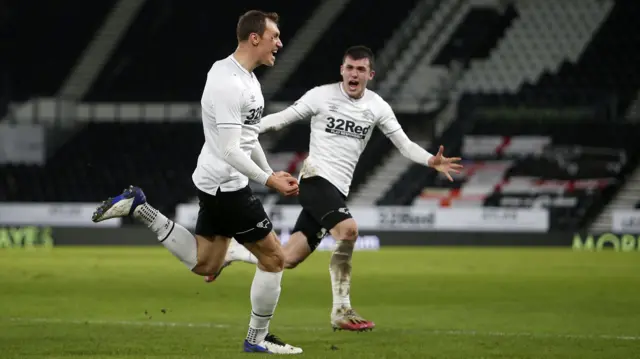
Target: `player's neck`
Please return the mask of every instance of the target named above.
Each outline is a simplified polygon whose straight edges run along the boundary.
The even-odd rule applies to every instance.
[[[352,96],[348,93],[348,89],[344,86],[346,86],[344,82],[341,82],[340,85],[342,91],[344,95],[353,100],[359,100],[363,98],[365,94],[366,90],[366,89],[363,90],[361,94],[357,97]]]
[[[241,45],[240,44],[233,54],[234,59],[245,69],[249,72],[253,72],[253,70],[259,66],[259,62],[255,58],[248,48],[246,48]]]

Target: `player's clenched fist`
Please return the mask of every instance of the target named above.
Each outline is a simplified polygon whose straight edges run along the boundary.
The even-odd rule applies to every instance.
[[[292,176],[288,173],[283,171],[279,171],[270,176],[266,183],[267,186],[274,189],[280,193],[285,196],[293,196],[298,195],[299,189],[298,185],[298,181]]]

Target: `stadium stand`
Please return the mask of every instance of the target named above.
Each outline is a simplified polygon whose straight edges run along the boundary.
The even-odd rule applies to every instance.
[[[169,188],[180,186],[184,191],[175,191],[158,205],[171,213],[171,207],[180,201],[186,201],[193,197],[190,175],[202,144],[201,124],[190,119],[191,123],[133,124],[93,123],[79,129],[76,135],[48,159],[45,167],[14,165],[2,167],[3,180],[11,190],[1,194],[2,200],[19,201],[95,201],[130,183],[137,183],[148,188],[149,195],[157,198]],[[113,101],[134,102],[199,101],[203,78],[213,59],[226,56],[236,47],[233,31],[237,17],[223,17],[211,22],[209,16],[218,7],[204,1],[201,8],[175,1],[158,2],[146,2],[84,100],[96,103]],[[334,36],[344,30],[347,13],[362,8],[362,1],[352,1],[334,27],[323,37],[333,39],[332,46],[324,46],[323,55],[313,51],[307,58],[313,59],[311,65],[334,75],[316,77],[304,75],[311,80],[304,85],[307,89],[336,77],[343,49],[358,39]],[[290,170],[294,174],[308,147],[308,125],[302,124],[285,133],[270,151],[270,162],[274,168]],[[417,0],[407,0],[398,4],[391,13],[379,12],[375,17],[367,12],[357,11],[362,14],[359,25],[375,29],[378,36],[362,38],[362,42],[373,39],[378,42],[366,44],[376,49],[383,47],[385,39],[408,13]],[[273,9],[281,14],[284,46],[314,9],[317,2],[306,2]],[[390,143],[376,130],[367,157],[359,167],[356,184],[363,181],[368,168],[367,164],[380,159],[375,142],[389,147]],[[231,4],[230,12],[239,14],[249,9],[251,4]],[[335,67],[325,66],[326,54],[335,54]],[[138,143],[135,155],[131,155],[133,143]],[[114,168],[116,163],[126,163],[122,169]],[[176,161],[181,162],[176,167],[168,164]],[[335,40],[344,44],[340,47],[336,46]],[[180,147],[178,152],[169,148]],[[176,142],[176,138],[189,140]]]
[[[427,101],[433,93],[421,85],[432,81],[432,69],[450,69],[455,62],[463,65],[461,76],[445,96],[458,102],[456,120],[437,138],[431,139],[431,122],[440,111],[395,111],[411,138],[429,137],[433,153],[443,143],[449,155],[461,153],[471,162],[459,183],[449,184],[424,167],[412,164],[378,200],[377,204],[469,206],[551,206],[554,212],[553,228],[577,228],[597,214],[636,163],[634,142],[628,139],[637,129],[617,122],[640,91],[640,79],[634,66],[640,62],[640,33],[634,30],[640,11],[639,3],[629,0],[611,0],[525,1],[398,0],[386,11],[362,11],[369,4],[361,0],[351,0],[273,99],[290,102],[313,86],[338,79],[338,66],[345,47],[362,42],[381,55],[392,42],[395,54],[381,61],[387,71],[379,74],[374,89],[389,92],[388,100],[411,97],[413,102]],[[149,195],[162,201],[158,206],[170,214],[176,204],[194,198],[190,175],[203,141],[198,116],[191,116],[182,123],[88,123],[57,151],[51,151],[44,167],[14,164],[0,166],[0,201],[95,201],[132,182],[145,186]],[[214,59],[226,56],[235,48],[234,29],[237,16],[222,16],[211,22],[220,5],[203,1],[197,7],[175,0],[146,3],[83,100],[93,102],[199,102],[204,75]],[[91,37],[114,4],[113,0],[90,5],[73,0],[34,15],[23,1],[9,7],[9,23],[1,31],[20,35],[10,45],[11,51],[38,62],[3,59],[13,71],[1,73],[0,112],[8,103],[55,94]],[[308,148],[308,123],[296,124],[272,137],[267,148],[272,166],[296,174]],[[394,149],[388,140],[376,130],[358,165],[351,191],[357,192]],[[281,14],[285,48],[320,2],[314,1],[273,8]],[[52,30],[35,40],[36,29],[22,24],[28,15]],[[575,135],[576,130],[609,135],[607,142]],[[240,14],[254,4],[229,3],[228,13]],[[42,48],[33,44],[40,44],[57,56],[41,61]],[[68,5],[82,10],[83,17],[68,16]],[[420,17],[411,11],[418,8],[426,11]],[[350,30],[355,23],[359,31]]]
[[[464,137],[461,152],[465,160],[465,170],[453,184],[437,176],[413,202],[413,206],[481,206],[527,208],[534,207],[550,208],[553,220],[550,226],[554,229],[577,229],[592,206],[602,203],[605,195],[620,185],[624,175],[637,164],[637,153],[640,148],[634,140],[639,133],[637,126],[612,126],[608,124],[583,124],[583,133],[576,133],[574,124],[515,124],[495,123],[477,123],[472,132]],[[612,141],[618,147],[611,147]]]
[[[187,202],[196,195],[191,176],[204,140],[200,124],[192,122],[180,123],[90,123],[80,133],[67,142],[42,166],[12,164],[0,167],[0,187],[8,189],[0,192],[0,201],[69,202],[99,201],[130,184],[141,185],[157,206],[171,214],[178,203]],[[276,170],[287,170],[296,175],[300,159],[295,153],[290,151],[273,154],[269,156],[271,166]],[[265,187],[257,185],[255,189],[258,194],[267,194]]]
[[[583,0],[572,0],[564,2],[549,0],[542,0],[534,3],[526,0],[517,0],[513,2],[518,15],[497,45],[486,58],[473,61],[460,82],[459,87],[467,92],[498,93],[516,93],[525,84],[535,84],[544,73],[555,74],[562,62],[575,63],[585,51],[588,43],[593,49],[596,39],[589,43],[596,31],[607,17],[613,5],[613,1]],[[609,16],[609,24],[613,23]],[[624,24],[618,27],[624,29]]]
[[[564,61],[556,75],[548,73],[541,77],[536,85],[526,87],[533,87],[540,92],[549,92],[556,87],[578,94],[585,90],[605,92],[614,97],[618,106],[614,106],[617,116],[622,116],[640,88],[640,76],[637,71],[637,65],[640,61],[640,33],[635,31],[640,13],[640,7],[637,2],[627,0],[617,1],[599,32],[595,34],[591,42],[586,48],[581,58],[575,63]]]
[[[7,37],[1,46],[7,50],[2,52],[2,56],[9,66],[3,68],[4,77],[3,90],[5,97],[13,101],[24,101],[35,96],[51,96],[55,94],[98,28],[114,4],[115,0],[92,2],[77,0],[71,0],[62,2],[38,2],[35,6],[33,1],[15,1],[4,6],[2,11],[6,21],[2,21],[0,25]]]
[[[513,4],[507,4],[504,8],[486,7],[475,7],[471,8],[461,23],[452,34],[449,40],[431,63],[433,65],[441,65],[446,66],[455,61],[459,61],[466,65],[470,64],[470,60],[487,58],[490,52],[497,44],[518,14]]]
[[[439,28],[430,32],[428,26],[422,30],[426,33],[430,33],[425,44],[420,53],[408,67],[404,70],[404,74],[395,80],[395,85],[389,85],[394,83],[393,78],[385,84],[387,88],[392,87],[389,93],[395,105],[410,108],[412,103],[421,104],[439,100],[443,79],[447,78],[447,72],[455,62],[465,67],[471,59],[484,57],[495,44],[516,16],[513,5],[503,6],[481,6],[467,1],[449,1],[442,4],[449,5],[449,11],[443,13],[443,17]],[[446,5],[439,9],[446,9]]]
[[[632,66],[637,60],[638,33],[633,30],[640,6],[631,1],[611,2],[557,2],[543,1],[533,6],[525,1],[514,1],[518,16],[486,60],[474,60],[456,87],[465,93],[459,103],[459,116],[441,138],[434,141],[434,145],[444,144],[453,154],[465,150],[464,138],[483,126],[487,128],[484,133],[501,141],[512,127],[517,135],[538,136],[551,135],[548,149],[540,155],[501,164],[493,163],[488,176],[498,183],[453,192],[457,195],[468,193],[472,197],[455,205],[487,205],[536,203],[511,195],[507,197],[498,190],[503,180],[530,174],[537,166],[546,172],[533,172],[537,185],[550,186],[542,180],[607,180],[578,183],[594,185],[600,190],[575,190],[575,184],[552,182],[554,186],[571,188],[571,201],[541,197],[546,201],[572,207],[561,209],[554,208],[554,228],[576,228],[597,213],[616,189],[626,173],[636,165],[633,154],[637,152],[634,141],[620,140],[618,132],[637,133],[635,127],[615,123],[638,91],[640,82]],[[425,187],[447,186],[427,169],[414,165],[400,176],[392,188],[379,199],[378,204],[411,204]],[[558,144],[571,145],[575,149],[594,146],[612,148],[611,157],[583,153],[579,158],[556,152]],[[553,163],[553,158],[569,161],[588,172],[567,172]],[[576,128],[582,134],[595,133],[601,142],[595,143],[577,135]],[[433,190],[426,196],[450,198],[450,190],[436,196]],[[558,44],[568,49],[552,47],[550,41],[554,37],[562,40]],[[613,166],[598,171],[601,164]],[[474,198],[473,189],[481,192]],[[532,68],[532,62],[541,63]],[[601,124],[588,125],[599,120]],[[493,160],[505,159],[495,156]]]
[[[464,2],[459,0],[436,0],[429,6],[423,10],[430,15],[422,19],[413,31],[412,40],[408,42],[404,48],[398,49],[396,56],[396,60],[392,62],[385,72],[381,74],[376,82],[376,87],[383,97],[395,96],[399,87],[410,77],[417,63],[423,59],[444,30],[450,28],[454,28],[458,24],[451,21],[463,5]],[[426,74],[419,74],[420,77]]]
[[[9,201],[66,202],[99,201],[113,194],[114,188],[119,190],[131,184],[140,183],[155,198],[165,198],[166,203],[160,203],[161,207],[174,205],[185,198],[185,192],[194,187],[190,183],[189,173],[193,168],[202,143],[203,136],[199,127],[194,124],[174,124],[167,126],[160,124],[138,124],[97,123],[87,125],[79,135],[75,136],[53,155],[44,166],[13,165],[3,169],[2,182],[9,190],[1,200]]]
[[[199,1],[197,6],[190,2],[164,0],[166,1],[147,1],[141,11],[114,54],[103,69],[86,97],[86,101],[143,101],[162,102],[199,101],[206,74],[213,61],[227,56],[236,49],[235,30],[238,16],[258,4],[244,1],[225,4],[225,12],[236,16],[217,16],[220,12],[219,3],[208,1]],[[284,6],[273,5],[272,10],[278,12],[281,18],[282,38],[285,46],[315,9],[318,0],[288,3]],[[262,68],[255,71],[259,76],[266,69]]]

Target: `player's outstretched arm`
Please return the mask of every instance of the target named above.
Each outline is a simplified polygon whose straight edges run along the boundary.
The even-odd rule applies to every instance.
[[[319,101],[323,102],[321,90],[317,87],[308,91],[292,105],[282,111],[263,117],[261,121],[261,126],[260,133],[275,130],[279,130],[292,123],[303,119],[311,117],[317,113]]]
[[[387,135],[394,145],[398,148],[402,155],[410,159],[414,162],[431,167],[438,171],[443,173],[451,182],[453,179],[450,172],[456,173],[460,173],[460,169],[464,166],[458,163],[461,159],[457,157],[449,158],[443,156],[444,147],[440,146],[438,153],[434,156],[416,143],[410,140],[404,131],[400,127],[397,130]]]
[[[378,121],[377,125],[382,132],[390,139],[396,148],[398,148],[402,155],[417,163],[433,168],[438,171],[444,173],[449,180],[454,181],[450,173],[460,173],[460,170],[463,166],[457,163],[462,159],[457,157],[449,158],[443,156],[443,146],[440,146],[438,153],[434,156],[416,143],[410,140],[400,125],[395,116],[391,107],[385,102],[385,108],[382,115]]]
[[[268,115],[262,118],[261,123],[260,134],[268,131],[279,130],[292,123],[304,118],[304,116],[298,112],[292,107],[288,107],[282,111]]]

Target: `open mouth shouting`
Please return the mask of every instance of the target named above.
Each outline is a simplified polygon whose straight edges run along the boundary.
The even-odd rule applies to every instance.
[[[355,80],[350,80],[348,83],[348,89],[351,91],[355,91],[357,90],[359,85],[359,81]]]

